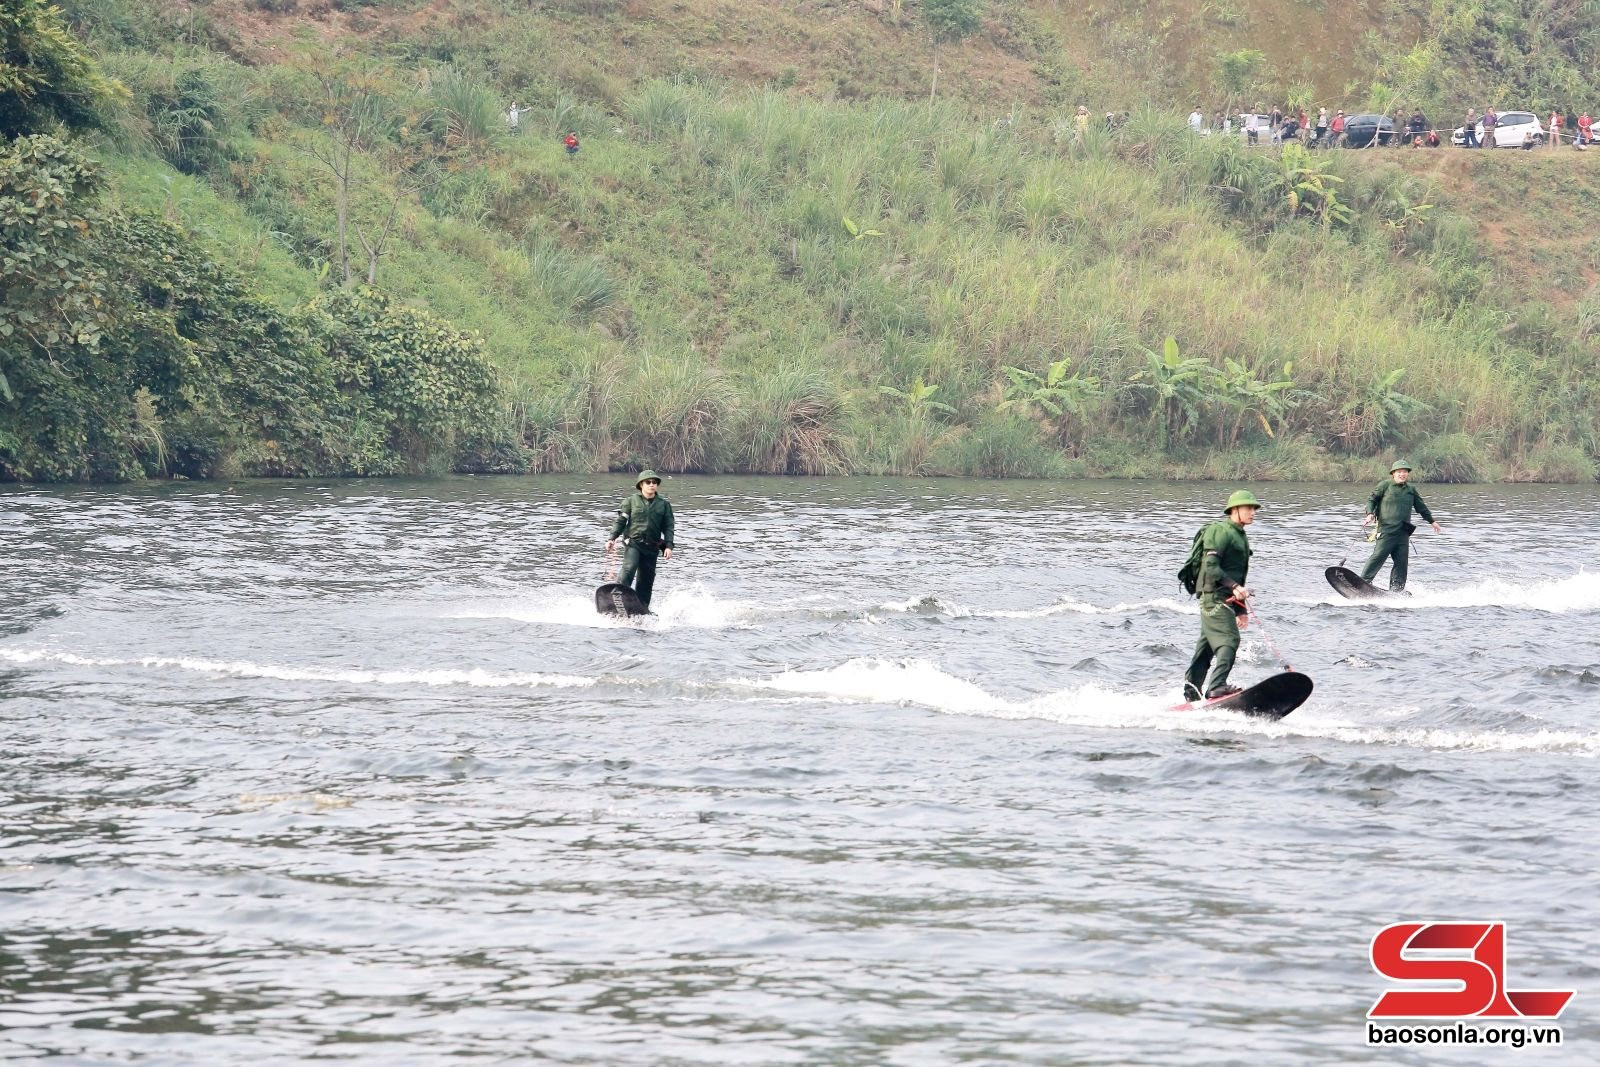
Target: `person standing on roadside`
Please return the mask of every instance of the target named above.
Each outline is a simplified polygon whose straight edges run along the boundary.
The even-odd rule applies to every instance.
[[[1227,518],[1207,524],[1198,534],[1200,558],[1195,590],[1201,601],[1201,633],[1184,680],[1185,700],[1213,699],[1239,692],[1241,688],[1227,684],[1241,639],[1238,618],[1247,614],[1245,603],[1251,593],[1245,584],[1251,553],[1245,528],[1252,523],[1261,505],[1248,489],[1232,493],[1223,512]]]
[[[1576,123],[1577,137],[1574,142],[1574,147],[1587,146],[1592,140],[1592,119],[1585,110],[1578,118]]]
[[[1479,142],[1477,136],[1477,126],[1478,120],[1475,109],[1469,108],[1466,114],[1464,129],[1464,135],[1463,148],[1479,148]]]
[[[1496,130],[1498,125],[1498,117],[1493,107],[1487,107],[1481,122],[1483,132],[1480,147],[1494,148],[1498,146]]]
[[[1563,117],[1560,111],[1552,111],[1548,125],[1549,144],[1552,149],[1556,149],[1560,147]]]
[[[671,560],[674,544],[674,514],[671,504],[659,494],[661,479],[653,470],[645,470],[639,476],[634,494],[625,500],[619,509],[609,535],[607,550],[614,550],[619,537],[624,540],[625,552],[618,583],[633,588],[647,612],[650,606],[658,557]]]
[[[1437,535],[1442,529],[1415,488],[1408,483],[1412,468],[1408,462],[1399,459],[1390,470],[1391,480],[1379,485],[1369,497],[1367,513],[1361,522],[1364,527],[1377,523],[1376,535],[1372,554],[1361,572],[1361,577],[1370,583],[1386,559],[1393,558],[1388,588],[1395,593],[1404,591],[1408,575],[1409,539],[1416,528],[1409,520],[1413,510],[1431,525]]]
[[[1319,145],[1325,145],[1329,122],[1328,111],[1326,107],[1320,107],[1315,126],[1315,143]]]
[[[1346,125],[1345,116],[1343,110],[1338,110],[1330,125],[1330,144],[1337,144],[1344,133]],[[1376,138],[1376,131],[1374,135]]]
[[[1192,109],[1187,121],[1188,127],[1191,132],[1197,135],[1201,134],[1204,120],[1202,111],[1198,105]]]

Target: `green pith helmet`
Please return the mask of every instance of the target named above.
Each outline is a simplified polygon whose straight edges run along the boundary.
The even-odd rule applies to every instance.
[[[1224,509],[1225,515],[1237,507],[1244,506],[1262,507],[1260,503],[1249,490],[1238,490],[1230,496]]]
[[[1413,470],[1412,466],[1408,461],[1402,460],[1397,460],[1391,466],[1389,473],[1392,475],[1395,471],[1403,469],[1409,471]]]
[[[646,480],[654,480],[659,483],[661,479],[653,470],[646,469],[640,474],[636,482],[636,489],[639,489]]]

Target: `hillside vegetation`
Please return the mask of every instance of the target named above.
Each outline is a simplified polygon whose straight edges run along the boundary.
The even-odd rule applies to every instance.
[[[1595,377],[1600,247],[1571,216],[1596,188],[1584,153],[1255,150],[1183,129],[1189,98],[1396,99],[1400,87],[1429,107],[1447,94],[1579,93],[1587,39],[1565,33],[1512,81],[1480,68],[1471,25],[1529,26],[1535,4],[1094,4],[988,3],[976,28],[941,44],[938,98],[930,104],[932,45],[921,4],[482,0],[445,4],[269,0],[189,6],[150,0],[71,0],[65,16],[98,65],[53,76],[103,79],[87,113],[32,98],[0,160],[0,225],[15,244],[27,201],[61,190],[40,248],[83,264],[76,306],[28,288],[72,329],[22,329],[23,300],[8,297],[0,398],[0,477],[49,479],[468,470],[663,469],[785,473],[1178,474],[1250,478],[1368,474],[1400,448],[1431,478],[1592,480],[1600,444]],[[1219,84],[1215,57],[1240,25],[1261,55],[1247,83]],[[1308,21],[1342,42],[1304,61],[1292,27]],[[1078,99],[1129,115],[1113,131],[1071,120]],[[513,100],[528,108],[513,132],[503,114]],[[559,144],[567,129],[583,138],[576,156]],[[1563,5],[1539,5],[1554,33]],[[8,260],[7,282],[35,268]]]

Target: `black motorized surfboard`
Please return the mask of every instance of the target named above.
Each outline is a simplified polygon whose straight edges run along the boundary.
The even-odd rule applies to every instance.
[[[1238,712],[1249,716],[1277,720],[1289,714],[1308,699],[1313,689],[1312,680],[1305,674],[1294,671],[1287,671],[1269,677],[1235,694],[1210,700],[1185,703],[1173,706],[1169,710],[1184,711],[1217,709]]]
[[[596,608],[599,613],[625,617],[648,614],[648,610],[640,600],[636,592],[628,586],[613,582],[600,585],[595,589],[595,600]]]
[[[1403,595],[1405,594],[1375,586],[1354,572],[1342,566],[1334,566],[1326,569],[1325,576],[1330,585],[1345,598],[1359,600],[1384,599]]]

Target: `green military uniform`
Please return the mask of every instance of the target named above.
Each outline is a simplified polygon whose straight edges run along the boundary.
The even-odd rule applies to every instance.
[[[653,500],[647,500],[639,489],[646,480],[660,480],[654,471],[645,470],[637,480],[635,493],[623,502],[611,529],[610,540],[624,535],[626,548],[618,580],[620,584],[632,587],[647,610],[651,601],[658,557],[661,550],[674,548],[674,518],[672,506],[658,491]]]
[[[1194,701],[1202,694],[1209,695],[1226,685],[1241,640],[1235,605],[1228,603],[1234,589],[1246,584],[1251,553],[1245,528],[1231,518],[1207,524],[1201,535],[1202,558],[1196,591],[1201,603],[1201,634],[1186,676],[1185,697]],[[1259,506],[1252,494],[1242,491],[1230,497],[1227,511],[1244,504]]]
[[[1426,522],[1433,523],[1433,515],[1415,488],[1408,482],[1402,485],[1392,481],[1394,470],[1411,469],[1406,463],[1397,463],[1391,470],[1391,480],[1379,485],[1368,500],[1368,512],[1376,518],[1377,528],[1373,552],[1360,574],[1363,579],[1370,582],[1388,557],[1392,559],[1389,589],[1403,592],[1407,581],[1409,554],[1409,539],[1415,528],[1409,521],[1413,508]]]

